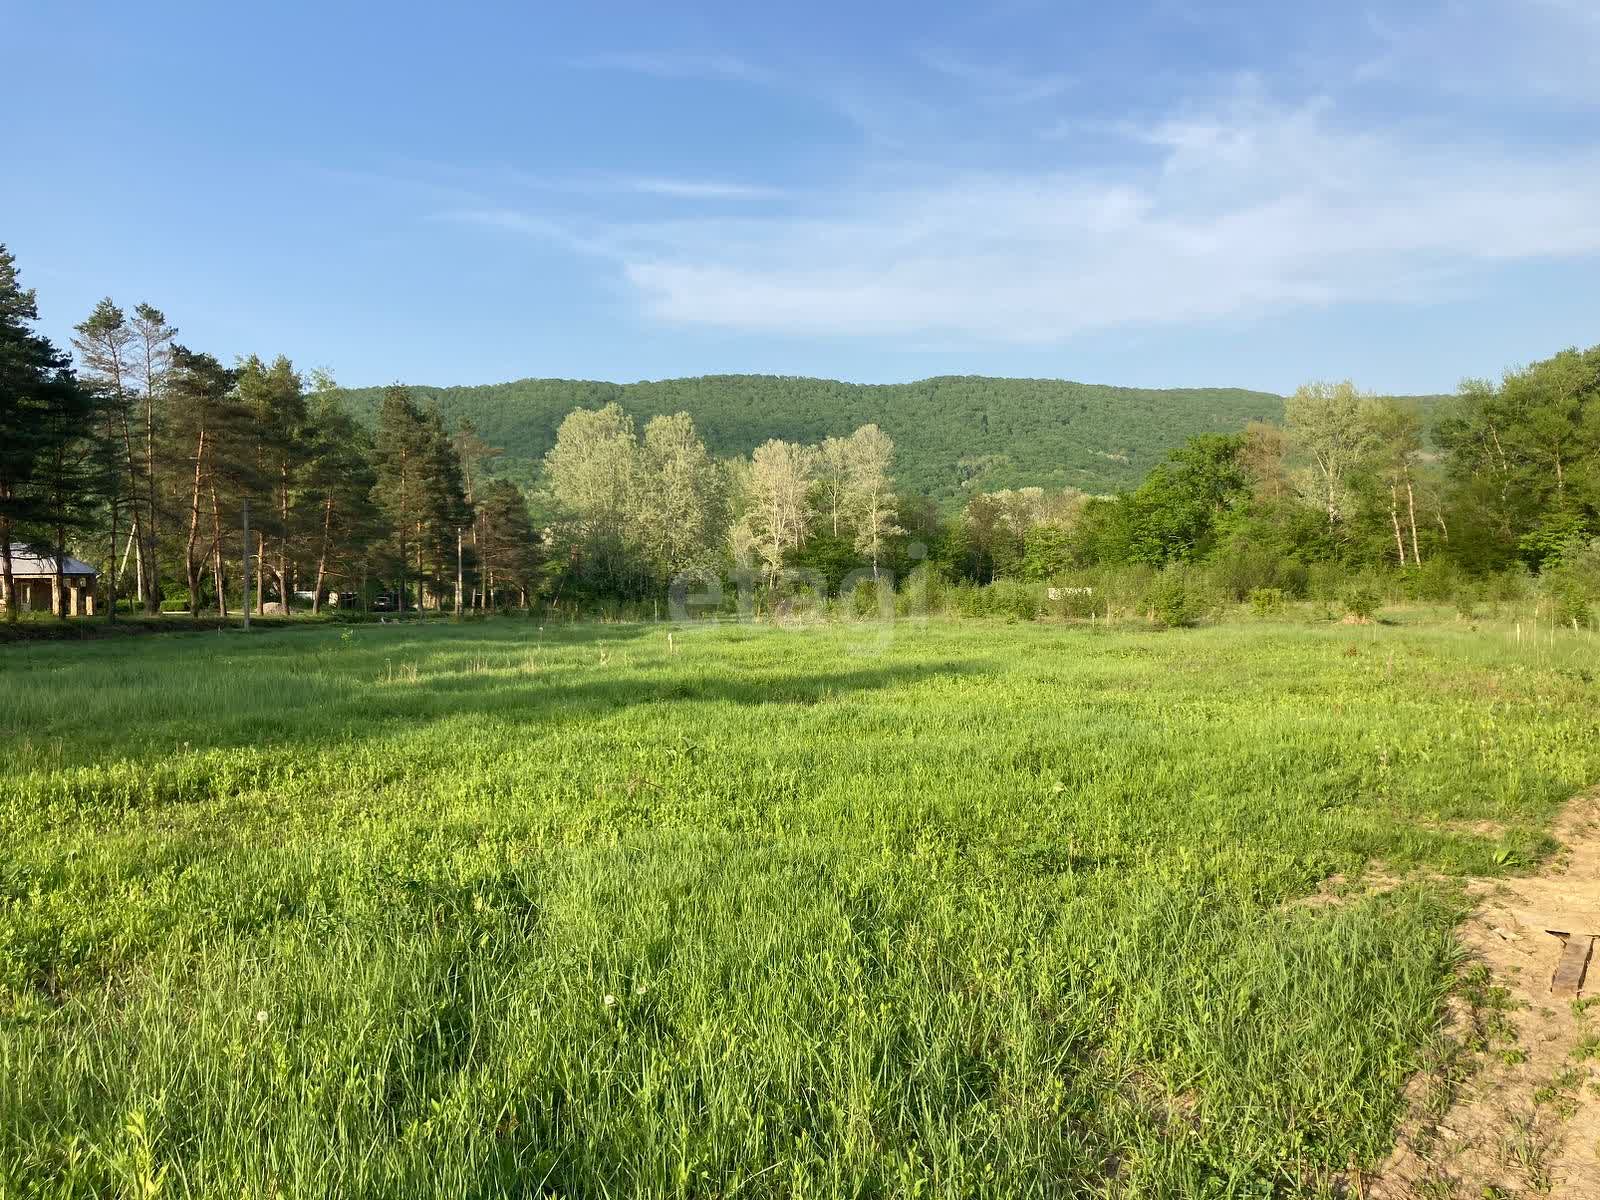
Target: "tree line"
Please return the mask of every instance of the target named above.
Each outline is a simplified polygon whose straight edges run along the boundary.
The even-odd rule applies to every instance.
[[[1192,434],[1128,488],[1109,495],[1072,487],[984,488],[976,475],[952,499],[906,484],[895,439],[875,420],[801,439],[765,438],[747,454],[717,453],[687,411],[654,413],[642,425],[621,401],[597,395],[567,411],[532,467],[514,464],[467,420],[451,428],[439,406],[398,385],[381,390],[366,414],[320,370],[303,376],[287,358],[245,358],[231,366],[182,345],[164,313],[144,303],[127,312],[106,299],[75,328],[75,362],[32,330],[38,315],[9,255],[0,250],[0,565],[11,597],[9,543],[18,540],[105,561],[110,589],[150,611],[178,592],[191,612],[238,602],[243,561],[249,560],[255,605],[379,590],[398,607],[469,608],[518,603],[660,598],[676,578],[745,569],[774,589],[796,572],[835,589],[849,574],[901,577],[921,566],[952,580],[1049,579],[1080,568],[1128,564],[1159,568],[1203,564],[1240,600],[1258,587],[1302,595],[1312,566],[1485,574],[1513,569],[1542,573],[1600,553],[1600,348],[1570,350],[1430,403],[1365,394],[1350,383],[1307,384],[1281,404],[1281,419],[1251,419],[1238,432]],[[236,543],[245,506],[252,522],[248,549]]]
[[[963,515],[973,574],[1046,576],[1071,567],[1104,564],[1211,564],[1241,598],[1254,585],[1300,592],[1309,565],[1455,570],[1476,576],[1512,569],[1542,572],[1592,555],[1600,527],[1600,347],[1569,351],[1505,374],[1500,381],[1468,380],[1456,396],[1435,408],[1431,439],[1417,404],[1363,393],[1350,383],[1305,385],[1287,399],[1283,422],[1254,421],[1239,433],[1194,436],[1148,474],[1139,487],[1112,497],[1054,496],[1003,493],[970,501]]]
[[[526,602],[537,586],[538,542],[524,492],[486,470],[497,452],[468,425],[449,431],[437,410],[422,407],[403,386],[387,389],[373,430],[350,414],[326,371],[299,372],[289,358],[248,356],[231,366],[183,344],[163,311],[142,302],[129,312],[106,298],[73,329],[74,358],[38,333],[36,295],[21,285],[13,255],[0,245],[0,597],[11,620],[18,614],[11,545],[39,547],[57,559],[52,609],[61,615],[66,600],[60,564],[69,550],[100,564],[108,619],[122,596],[150,614],[179,596],[190,613],[249,602],[258,610],[291,606],[298,595],[315,611],[334,597],[384,590],[396,608],[488,606],[511,599]],[[243,592],[247,564],[254,597]]]
[[[762,375],[718,375],[623,384],[576,380],[534,379],[469,387],[416,388],[418,399],[439,404],[448,422],[472,421],[484,436],[505,450],[496,472],[533,488],[562,421],[574,408],[597,409],[615,401],[642,428],[654,417],[690,412],[709,451],[718,460],[746,458],[769,439],[811,445],[874,422],[896,443],[898,485],[951,509],[973,492],[1028,485],[1071,486],[1096,494],[1134,486],[1166,453],[1194,433],[1239,430],[1251,419],[1281,418],[1283,397],[1238,389],[1134,389],[1056,380],[946,376],[902,384],[855,384],[826,379]],[[382,401],[382,388],[348,390],[342,394],[359,416],[369,420]]]
[[[895,488],[895,444],[875,423],[810,444],[773,439],[718,468],[686,414],[651,419],[640,443],[632,418],[617,403],[569,414],[541,471],[571,573],[594,592],[631,598],[659,591],[674,572],[754,567],[771,587],[790,569],[833,586],[852,571],[905,573],[924,564],[952,580],[1048,579],[1079,569],[1114,565],[1207,566],[1237,600],[1259,587],[1303,595],[1310,567],[1449,571],[1478,576],[1510,569],[1536,572],[1600,557],[1600,349],[1569,350],[1491,381],[1473,380],[1430,412],[1415,402],[1363,393],[1349,382],[1306,384],[1286,400],[1282,421],[1253,420],[1240,432],[1193,435],[1153,468],[1138,486],[1111,496],[1035,486],[972,492],[954,513],[927,496]]]

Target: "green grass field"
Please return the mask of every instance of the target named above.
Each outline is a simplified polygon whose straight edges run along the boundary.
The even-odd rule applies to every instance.
[[[504,621],[17,645],[0,650],[0,1196],[1254,1196],[1330,1192],[1350,1166],[1380,1161],[1449,983],[1461,897],[1447,876],[1522,870],[1552,848],[1545,831],[1563,801],[1600,778],[1593,635],[1566,635],[1552,647],[1442,624],[1366,628],[1243,623],[1168,633],[974,622],[872,627],[678,629],[646,625],[549,628]],[[1376,862],[1412,883],[1326,905],[1293,904],[1335,872],[1354,877]]]

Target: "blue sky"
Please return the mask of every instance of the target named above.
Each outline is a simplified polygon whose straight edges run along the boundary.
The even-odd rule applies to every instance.
[[[58,339],[103,295],[162,306],[189,345],[221,355],[288,353],[300,366],[328,365],[344,384],[489,382],[531,376],[631,379],[752,371],[889,381],[952,373],[1052,376],[1143,386],[1240,385],[1287,391],[1306,379],[1350,377],[1376,391],[1430,391],[1600,338],[1600,10],[1598,0],[1434,0],[1361,6],[1220,0],[1086,3],[415,5],[0,3],[0,49],[9,100],[0,135],[0,228]]]

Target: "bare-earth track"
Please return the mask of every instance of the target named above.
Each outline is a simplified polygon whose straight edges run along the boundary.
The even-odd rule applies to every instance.
[[[1570,802],[1552,831],[1564,848],[1542,870],[1524,877],[1469,879],[1465,893],[1475,906],[1458,931],[1466,955],[1430,1062],[1408,1088],[1408,1110],[1396,1148],[1375,1176],[1353,1181],[1352,1194],[1384,1200],[1509,1200],[1513,1197],[1600,1198],[1600,965],[1591,963],[1575,996],[1552,984],[1568,942],[1574,947],[1569,961],[1586,959],[1590,935],[1600,935],[1600,791],[1591,791]]]

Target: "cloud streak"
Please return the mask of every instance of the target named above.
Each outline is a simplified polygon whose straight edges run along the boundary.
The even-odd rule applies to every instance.
[[[674,51],[635,51],[631,52],[612,52],[581,57],[571,60],[571,65],[581,69],[613,71],[677,80],[721,80],[749,83],[770,83],[773,78],[770,72],[736,55],[680,52]]]
[[[710,219],[614,230],[605,240],[649,313],[665,321],[742,330],[806,335],[941,334],[1011,342],[1048,343],[1119,326],[1201,322],[1346,302],[1421,301],[1456,289],[1476,270],[1494,264],[1600,253],[1600,157],[1508,152],[1489,146],[1450,145],[1340,128],[1327,101],[1280,107],[1248,85],[1218,108],[1189,110],[1119,132],[1145,159],[1112,178],[1103,170],[959,173],[913,188],[863,193],[843,216]]]

